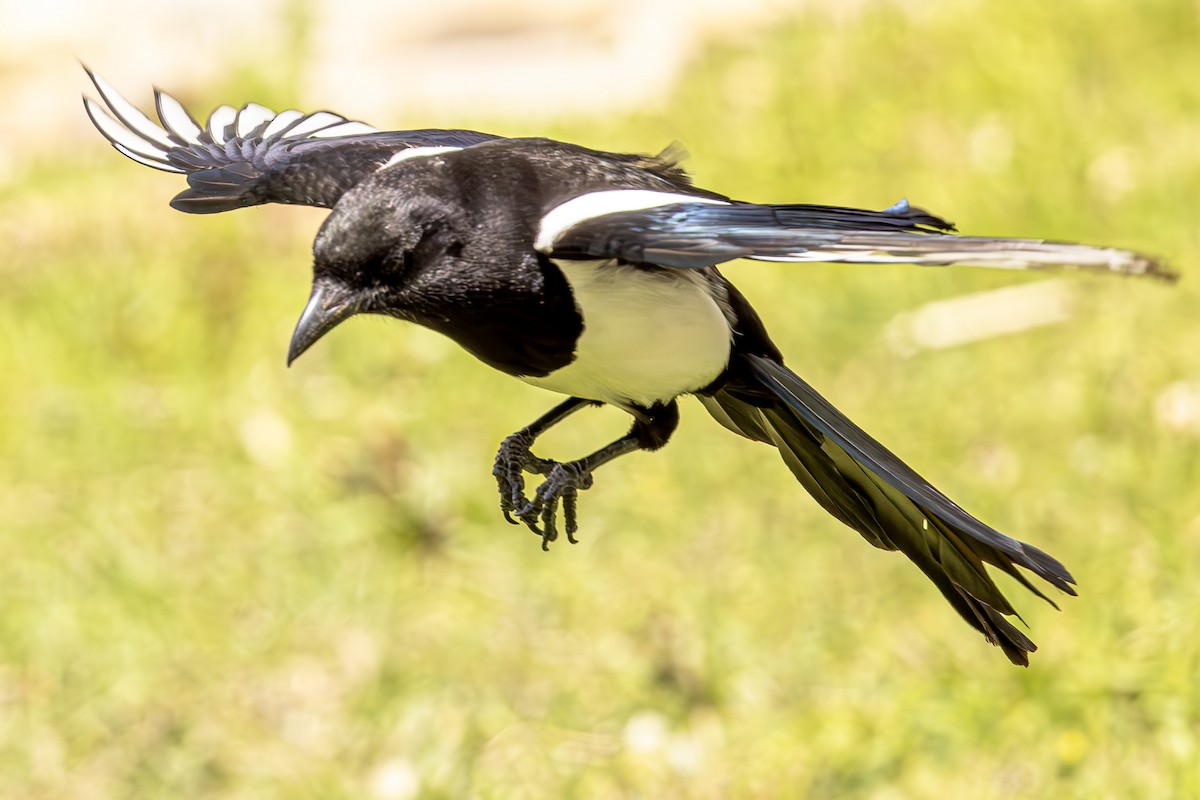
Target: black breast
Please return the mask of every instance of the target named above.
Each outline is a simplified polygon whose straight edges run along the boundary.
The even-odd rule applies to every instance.
[[[457,300],[448,307],[438,300],[439,309],[429,308],[416,321],[449,337],[489,366],[515,376],[542,377],[570,363],[573,359],[576,343],[583,329],[583,323],[568,285],[560,270],[543,257],[529,253],[520,269],[514,272],[492,264],[487,288],[457,292]]]
[[[528,157],[524,147],[468,148],[445,159],[439,171],[454,198],[439,213],[444,231],[455,231],[461,250],[454,258],[429,260],[441,265],[422,274],[420,291],[429,306],[417,321],[450,337],[486,364],[512,375],[542,377],[570,363],[584,325],[569,286],[561,271],[533,247],[548,185],[557,182]]]

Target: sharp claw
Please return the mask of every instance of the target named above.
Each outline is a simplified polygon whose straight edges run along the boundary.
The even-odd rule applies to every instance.
[[[558,535],[555,516],[556,516],[557,500],[547,502],[543,509],[542,514],[543,531],[545,531],[544,544],[557,539]]]
[[[494,462],[493,475],[496,479],[500,495],[500,508],[506,520],[512,524],[528,523],[532,504],[524,495],[524,480],[523,473],[527,468],[527,462],[537,460],[529,450],[531,443],[529,436],[520,432],[509,437],[502,443]],[[541,533],[534,526],[535,532]]]
[[[578,493],[574,489],[564,494],[562,500],[565,531],[569,542],[573,544],[578,543],[574,536],[578,529],[577,522],[577,505]]]
[[[518,519],[530,529],[534,533],[539,536],[544,536],[544,531],[538,525],[538,516],[536,512],[530,513],[518,514]]]
[[[511,524],[524,524],[542,539],[542,550],[549,550],[549,543],[558,539],[557,513],[561,502],[564,531],[569,542],[576,544],[578,492],[591,487],[592,473],[580,462],[561,463],[537,457],[530,451],[531,439],[526,435],[519,433],[506,438],[497,454],[493,469],[501,497],[500,506],[505,519]],[[530,499],[525,494],[524,472],[544,475],[546,478],[536,489]]]

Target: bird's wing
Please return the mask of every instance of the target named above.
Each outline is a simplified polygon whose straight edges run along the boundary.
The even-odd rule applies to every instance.
[[[173,208],[191,213],[212,213],[272,202],[331,208],[344,193],[399,154],[416,148],[459,149],[498,137],[466,130],[421,130],[384,132],[325,110],[307,114],[293,109],[277,113],[253,102],[237,109],[224,104],[212,112],[203,126],[195,120],[174,97],[156,88],[155,97],[158,122],[152,120],[114,90],[101,76],[87,70],[104,105],[85,96],[84,104],[91,121],[119,152],[139,163],[164,171],[186,174],[190,186],[171,201]]]
[[[1177,275],[1156,258],[1128,250],[1035,240],[952,235],[952,225],[903,201],[882,212],[811,205],[766,205],[719,201],[679,194],[638,190],[611,190],[582,195],[557,206],[543,217],[536,248],[556,258],[616,258],[632,263],[685,269],[707,267],[738,258],[785,262],[908,263],[926,266],[960,265],[1017,269],[1074,269],[1175,279]]]

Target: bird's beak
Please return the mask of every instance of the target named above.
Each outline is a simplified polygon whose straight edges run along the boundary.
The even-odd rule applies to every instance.
[[[359,311],[361,307],[360,297],[357,293],[336,282],[322,281],[315,283],[309,300],[295,328],[288,351],[288,366],[292,363],[321,337],[341,322]]]

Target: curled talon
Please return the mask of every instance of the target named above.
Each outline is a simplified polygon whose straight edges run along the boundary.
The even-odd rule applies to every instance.
[[[496,479],[500,497],[500,506],[505,519],[512,524],[519,524],[518,519],[514,519],[514,515],[528,524],[527,516],[532,504],[523,492],[525,484],[523,475],[524,471],[534,471],[543,460],[533,455],[530,449],[534,438],[524,430],[511,435],[502,442],[495,459],[493,469],[493,475]]]
[[[590,488],[593,483],[592,472],[585,460],[571,462],[557,463],[549,471],[546,479],[536,490],[530,506],[530,517],[540,516],[543,541],[543,549],[548,549],[549,542],[558,539],[557,512],[561,501],[563,507],[565,530],[569,542],[576,543],[574,535],[577,531],[577,505],[578,491]],[[533,523],[523,516],[532,528]]]
[[[563,504],[568,539],[573,543],[576,530],[576,491],[590,487],[592,480],[589,468],[584,461],[562,463],[538,457],[531,450],[535,436],[526,429],[508,436],[502,443],[495,458],[493,470],[500,496],[500,508],[505,519],[512,524],[523,524],[542,539],[543,550],[558,537],[557,513],[560,499]],[[547,476],[530,498],[525,495],[525,476],[526,472]]]
[[[575,535],[578,530],[578,493],[593,486],[593,469],[621,454],[640,447],[639,440],[633,433],[584,458],[568,462],[559,462],[538,457],[530,450],[538,433],[548,425],[588,403],[576,398],[561,405],[540,420],[503,440],[494,461],[493,472],[500,495],[500,508],[505,519],[512,524],[523,524],[541,538],[544,551],[559,537],[558,512],[561,504],[564,531],[569,542],[576,543]],[[544,475],[545,479],[529,497],[525,492],[525,473]]]
[[[578,490],[572,489],[565,493],[562,499],[565,526],[565,530],[568,540],[572,544],[578,543],[573,535],[578,531],[577,518],[577,510]]]

